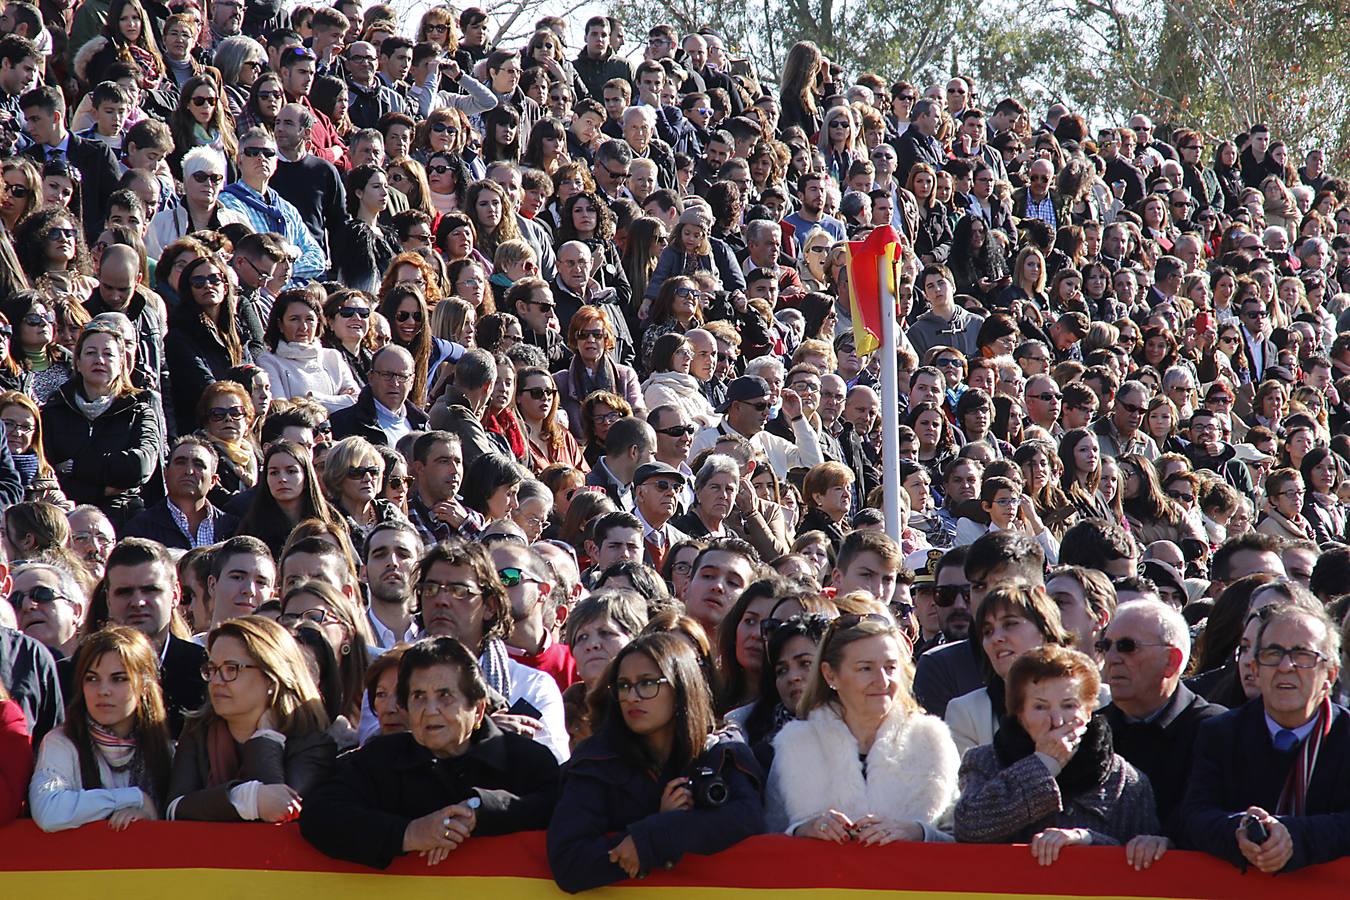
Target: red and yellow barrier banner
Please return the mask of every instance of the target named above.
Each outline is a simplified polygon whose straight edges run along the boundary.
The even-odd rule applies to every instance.
[[[431,868],[416,854],[401,858],[385,873],[332,860],[307,845],[295,826],[136,822],[123,832],[112,832],[104,822],[57,834],[42,834],[30,821],[0,829],[0,896],[7,898],[137,898],[261,900],[274,897],[289,900],[378,900],[412,898],[495,900],[554,900],[566,896],[551,881],[542,833],[473,839],[440,865]],[[630,900],[729,900],[752,891],[773,891],[774,900],[886,900],[982,898],[1014,895],[1027,898],[1217,898],[1247,900],[1345,898],[1350,880],[1350,859],[1271,878],[1253,870],[1243,874],[1227,863],[1199,854],[1172,850],[1148,871],[1136,872],[1126,864],[1122,848],[1069,847],[1052,867],[1039,867],[1023,845],[894,844],[884,847],[837,846],[780,836],[753,838],[715,857],[687,857],[676,868],[585,895]]]

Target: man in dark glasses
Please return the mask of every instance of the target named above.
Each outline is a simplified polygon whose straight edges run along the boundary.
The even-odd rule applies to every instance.
[[[508,653],[515,661],[548,674],[554,678],[560,690],[565,690],[579,679],[576,663],[567,644],[554,639],[549,625],[555,620],[558,599],[554,593],[554,581],[545,563],[536,551],[512,542],[500,542],[491,547],[492,561],[506,590],[511,606],[512,626],[510,635],[506,640]]]
[[[761,450],[780,479],[784,479],[792,468],[814,466],[824,461],[817,435],[805,416],[801,397],[792,390],[782,390],[782,414],[792,426],[795,442],[764,431],[770,417],[770,387],[763,377],[747,375],[736,379],[729,385],[726,401],[719,410],[725,417],[719,425],[705,429],[697,435],[690,450],[691,458],[714,446],[720,434],[733,433],[744,437]]]
[[[685,476],[686,482],[680,496],[681,511],[686,511],[693,505],[692,485],[694,474],[686,462],[695,435],[698,430],[682,407],[661,404],[648,412],[647,421],[655,433],[654,459],[678,470]]]
[[[670,548],[689,537],[669,523],[678,510],[678,498],[685,479],[678,469],[659,462],[651,462],[638,467],[632,481],[635,500],[635,514],[643,525],[643,538],[645,547],[644,562],[659,570]]]
[[[1200,723],[1223,713],[1225,708],[1208,702],[1193,693],[1181,681],[1190,657],[1190,631],[1180,612],[1159,601],[1141,600],[1122,604],[1098,643],[1104,658],[1103,676],[1111,690],[1112,702],[1102,710],[1110,725],[1116,751],[1149,777],[1165,833],[1180,838],[1179,807],[1190,776],[1195,735]]]

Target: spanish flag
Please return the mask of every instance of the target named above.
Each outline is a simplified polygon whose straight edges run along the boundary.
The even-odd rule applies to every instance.
[[[850,306],[856,350],[859,355],[866,355],[881,346],[882,327],[881,320],[881,300],[883,286],[889,296],[894,297],[896,286],[895,266],[901,251],[899,236],[889,224],[873,229],[864,240],[847,242]],[[878,266],[883,259],[886,265]],[[884,284],[880,279],[885,276]]]

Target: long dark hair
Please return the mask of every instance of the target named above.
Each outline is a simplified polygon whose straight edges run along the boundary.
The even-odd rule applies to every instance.
[[[323,494],[322,487],[314,470],[310,451],[298,443],[280,438],[267,446],[258,471],[258,486],[249,509],[240,523],[238,533],[258,536],[277,555],[295,525],[277,503],[267,485],[267,469],[272,457],[280,453],[288,454],[298,462],[304,474],[305,482],[302,493],[300,521],[311,518],[317,518],[327,522],[337,522],[337,518]]]
[[[683,771],[702,753],[707,738],[715,726],[713,696],[693,648],[686,639],[676,633],[654,633],[642,635],[619,651],[610,664],[601,683],[590,695],[591,718],[597,734],[604,732],[620,756],[635,768],[658,775],[663,771]],[[648,657],[668,683],[662,687],[674,691],[674,738],[669,758],[663,763],[656,759],[645,741],[633,733],[623,721],[616,684],[620,668],[625,658],[639,653]]]
[[[806,614],[791,617],[769,633],[766,642],[764,665],[761,670],[759,694],[745,721],[744,728],[747,740],[752,746],[768,734],[772,727],[776,708],[782,700],[778,693],[776,668],[789,641],[796,637],[805,637],[817,646],[829,624],[829,617],[819,614]]]
[[[232,120],[227,111],[227,103],[221,86],[215,77],[208,75],[198,75],[189,79],[180,91],[177,104],[169,117],[169,125],[175,146],[184,152],[200,143],[194,135],[196,122],[190,111],[191,97],[196,90],[203,87],[209,87],[217,97],[211,124],[219,133],[223,153],[227,160],[237,159],[239,148]],[[148,30],[149,24],[148,18],[144,24]]]
[[[130,679],[137,706],[132,716],[137,758],[144,774],[145,784],[158,807],[168,800],[169,779],[172,762],[166,712],[159,680],[158,655],[146,636],[135,628],[118,625],[109,625],[83,638],[76,653],[72,696],[68,705],[64,733],[76,747],[79,759],[82,788],[87,791],[103,788],[89,723],[90,719],[82,687],[87,674],[108,653],[118,654]]]
[[[215,254],[196,258],[184,268],[175,287],[180,297],[179,315],[187,319],[195,316],[204,328],[215,333],[226,350],[232,366],[237,366],[246,361],[244,348],[239,336],[236,312],[237,299],[233,283],[225,266]],[[224,291],[219,323],[214,323],[198,306],[193,296],[191,278],[203,266],[211,266],[222,279]]]
[[[380,294],[378,311],[389,321],[392,344],[407,350],[414,360],[414,381],[410,395],[417,404],[425,397],[433,342],[430,325],[430,315],[425,293],[418,283],[404,280]],[[415,299],[422,322],[412,341],[408,343],[402,341],[396,319],[396,314],[400,305],[407,298]],[[391,267],[399,264],[397,260]]]
[[[463,480],[462,491],[464,506],[488,516],[488,502],[498,489],[521,483],[525,478],[518,464],[508,457],[494,453],[482,453],[469,467]]]

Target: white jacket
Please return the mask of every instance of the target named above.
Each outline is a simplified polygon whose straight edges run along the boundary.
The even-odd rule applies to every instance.
[[[184,202],[156,213],[151,220],[145,241],[147,256],[151,259],[158,260],[166,246],[194,231],[190,226],[188,210]],[[216,218],[221,226],[232,224],[250,225],[249,219],[243,214],[219,203]],[[176,284],[171,286],[175,291],[178,287]]]
[[[511,696],[506,699],[511,706],[522,700],[528,703],[538,711],[542,727],[534,736],[535,741],[547,747],[555,756],[560,764],[566,762],[570,755],[568,733],[566,729],[564,708],[560,690],[554,678],[543,671],[526,666],[513,659],[508,659],[507,666],[511,682]]]
[[[958,751],[963,758],[972,747],[990,743],[998,729],[999,721],[994,712],[987,687],[979,689],[953,699],[948,704],[943,718],[949,727]]]
[[[75,828],[90,822],[106,819],[118,809],[143,807],[145,798],[141,788],[132,786],[129,771],[114,772],[102,755],[98,756],[99,774],[104,787],[100,789],[83,789],[78,750],[61,729],[47,732],[41,744],[34,775],[29,788],[29,802],[33,818],[42,830],[49,832]]]
[[[278,398],[291,399],[310,395],[331,413],[353,405],[361,388],[338,351],[315,344],[295,344],[283,340],[278,342],[276,351],[262,353],[256,363],[269,373],[274,394]],[[341,392],[346,388],[352,389],[348,395]]]
[[[648,411],[664,404],[674,406],[683,410],[691,422],[701,429],[713,426],[719,421],[720,417],[700,390],[699,383],[692,375],[669,371],[651,374],[642,385],[643,399]]]
[[[806,719],[787,723],[774,740],[775,757],[770,771],[766,814],[769,827],[792,831],[802,823],[833,808],[855,821],[870,814],[893,820],[917,822],[923,827],[925,841],[952,840],[944,833],[957,797],[959,756],[947,726],[937,718],[919,713],[907,713],[897,706],[883,722],[866,757],[865,778],[857,741],[835,708],[826,706],[813,710]]]

